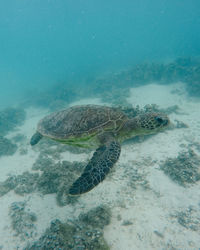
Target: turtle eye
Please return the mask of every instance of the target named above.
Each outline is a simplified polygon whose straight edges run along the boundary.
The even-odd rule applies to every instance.
[[[156,116],[155,119],[158,123],[160,125],[164,125],[162,126],[168,125],[169,122],[167,118],[166,119],[159,116]]]
[[[155,119],[158,123],[162,124],[164,121],[161,117],[157,116],[156,115]]]

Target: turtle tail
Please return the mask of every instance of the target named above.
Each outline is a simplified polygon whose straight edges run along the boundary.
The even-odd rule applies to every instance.
[[[31,146],[35,145],[36,144],[40,141],[43,136],[38,132],[36,132],[31,138],[30,142]]]
[[[120,144],[116,141],[112,140],[112,141],[108,143],[104,146],[99,147],[95,152],[92,157],[81,176],[73,183],[69,190],[69,194],[72,195],[77,195],[88,192],[96,186],[105,179],[106,175],[108,174],[110,170],[117,161],[119,157],[121,149]]]

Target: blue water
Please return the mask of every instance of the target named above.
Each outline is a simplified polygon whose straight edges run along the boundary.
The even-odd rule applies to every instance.
[[[71,249],[100,249],[92,246],[105,236],[111,250],[154,249],[200,249],[200,199],[199,181],[200,141],[199,99],[200,95],[200,0],[0,0],[0,233],[0,250],[27,249],[57,249],[67,245]],[[170,129],[158,134],[131,139],[123,144],[119,162],[112,166],[121,149],[117,142],[107,143],[106,133],[100,136],[106,143],[97,150],[93,157],[89,150],[62,144],[44,138],[39,142],[41,136],[36,132],[38,121],[49,113],[65,107],[73,102],[88,97],[93,98],[92,102],[96,102],[96,97],[101,98],[102,103],[120,106],[125,114],[130,118],[148,111],[167,112],[171,122]],[[87,194],[74,197],[69,196],[69,190],[76,194],[77,187],[70,189],[80,175],[89,183],[91,178],[96,185],[113,166],[109,177]],[[71,115],[69,124],[75,124],[68,144],[80,144],[73,138],[78,130],[78,125],[73,122],[76,112]],[[120,132],[121,128],[129,127],[126,122],[120,125],[120,118],[115,123],[115,131],[108,133],[109,140]],[[164,126],[167,120],[162,118],[162,114],[156,114],[149,123],[151,128],[155,122]],[[85,121],[81,117],[80,122],[86,128],[95,125],[95,119]],[[133,127],[137,134],[137,124],[147,116],[137,117]],[[58,135],[61,124],[59,118],[46,126],[58,125]],[[136,87],[149,83],[154,83],[141,89]],[[149,122],[142,122],[140,127],[145,127]],[[99,111],[99,121],[104,118]],[[86,143],[84,136],[79,142]],[[95,172],[93,177],[88,176],[90,172]],[[112,115],[108,126],[112,126]],[[31,106],[38,109],[26,109]],[[138,129],[142,133],[143,129]]]
[[[116,71],[144,61],[167,61],[182,56],[200,56],[200,0],[126,0],[122,1],[116,0],[103,0],[99,1],[89,0],[1,0],[0,6],[0,107],[20,102],[27,90],[35,91],[35,89],[44,90],[55,83],[81,79],[85,77],[111,71]]]

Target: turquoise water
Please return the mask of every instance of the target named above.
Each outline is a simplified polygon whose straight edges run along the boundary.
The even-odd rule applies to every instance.
[[[67,85],[72,81],[81,82],[82,79],[103,74],[104,72],[117,71],[145,61],[160,61],[165,62],[178,57],[193,56],[200,56],[200,34],[199,30],[200,20],[200,2],[196,0],[176,0],[172,1],[160,0],[138,0],[134,1],[104,0],[99,1],[89,0],[79,0],[75,1],[69,0],[19,0],[1,0],[0,5],[0,88],[0,103],[2,107],[22,101],[27,91],[44,90],[54,84],[63,82]]]
[[[194,0],[53,0],[0,0],[0,242],[0,250],[76,249],[107,250],[122,250],[199,249],[200,243],[200,115],[200,0]],[[118,107],[115,117],[124,117],[122,124],[110,114],[109,121],[114,119],[116,128],[108,135],[103,133],[100,140],[105,143],[98,148],[91,149],[69,145],[87,146],[86,138],[68,138],[68,144],[63,144],[45,137],[36,132],[38,122],[52,112],[67,108],[76,104],[90,103]],[[78,107],[67,113],[57,113],[58,119],[53,116],[51,122],[46,117],[42,124],[59,138],[62,143],[67,132],[76,133],[81,125],[83,130],[104,124],[108,121],[107,111],[100,106],[93,106],[95,119],[88,110]],[[123,126],[125,136],[130,125],[135,135],[138,130],[143,134],[119,143],[117,134]],[[149,134],[154,126],[167,128],[155,134]],[[84,112],[94,119],[84,120]],[[67,130],[65,125],[71,128]]]

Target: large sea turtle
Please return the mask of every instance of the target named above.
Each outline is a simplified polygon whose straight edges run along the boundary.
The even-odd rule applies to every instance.
[[[68,109],[52,113],[39,121],[37,131],[31,138],[30,144],[35,145],[44,136],[60,142],[66,144],[83,147],[90,147],[97,148],[91,159],[85,168],[82,174],[72,185],[69,190],[69,195],[78,195],[89,191],[104,180],[109,171],[117,161],[119,157],[121,149],[120,143],[129,138],[139,135],[151,134],[162,130],[169,125],[169,119],[165,114],[159,113],[147,113],[139,115],[131,119],[120,109],[116,108],[98,105],[81,105],[79,106],[74,106]]]

